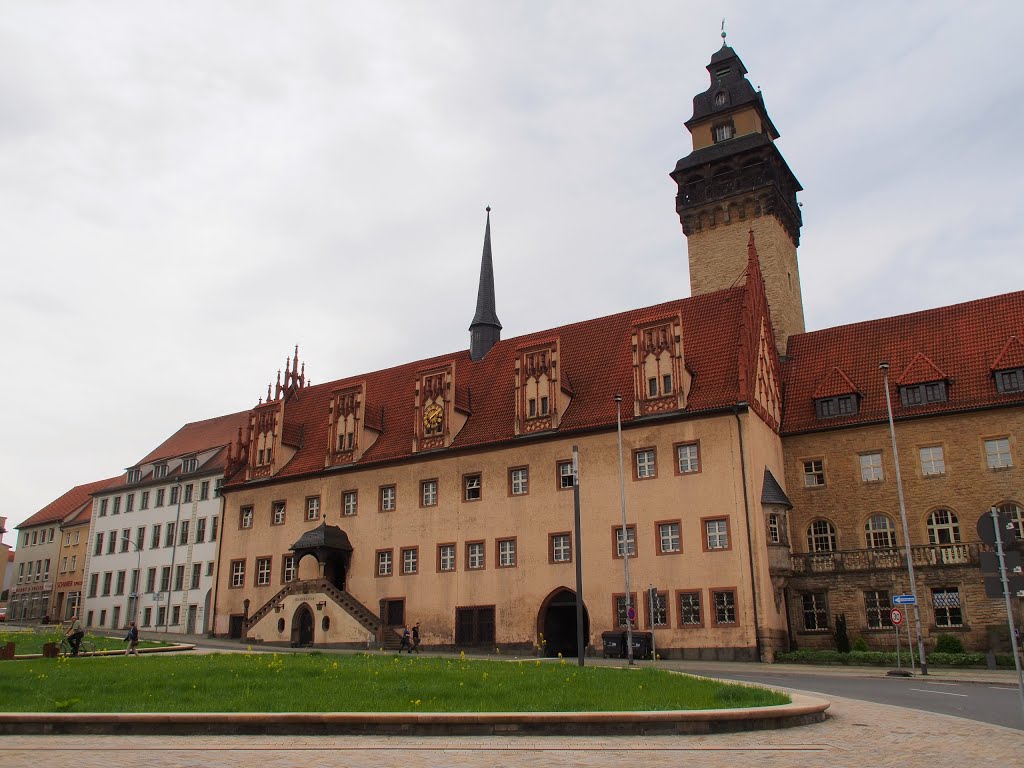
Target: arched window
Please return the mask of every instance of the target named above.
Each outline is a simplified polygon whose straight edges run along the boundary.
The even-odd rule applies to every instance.
[[[1024,540],[1024,510],[1018,505],[1012,502],[1002,504],[998,507],[999,511],[1009,516],[1016,524],[1018,538]]]
[[[876,514],[869,518],[865,526],[865,535],[868,548],[877,549],[890,549],[896,546],[895,526],[891,518],[882,514]]]
[[[928,516],[927,525],[930,545],[948,545],[961,542],[961,538],[958,517],[948,509],[939,509],[934,511]]]
[[[807,535],[808,551],[813,553],[822,552],[832,552],[836,551],[836,532],[834,527],[828,520],[816,520],[810,524],[807,530]]]

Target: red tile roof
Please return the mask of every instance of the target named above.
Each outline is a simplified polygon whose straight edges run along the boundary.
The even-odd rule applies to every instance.
[[[1012,335],[1024,338],[1024,292],[1017,292],[924,311],[790,336],[783,368],[784,398],[782,433],[791,434],[887,419],[882,375],[878,366],[883,361],[890,363],[890,384],[895,418],[1024,403],[1024,393],[997,393],[991,369]],[[947,402],[907,407],[901,405],[895,377],[921,362],[922,356],[949,381]],[[815,392],[832,367],[840,367],[862,395],[858,414],[822,419],[816,418],[814,404]]]
[[[186,424],[136,464],[136,466],[161,460],[184,456],[220,446],[227,446],[235,441],[240,428],[244,429],[248,423],[249,412],[245,411]]]
[[[901,374],[895,380],[898,385],[905,386],[910,386],[930,382],[944,381],[949,378],[944,371],[940,370],[928,356],[919,352]]]
[[[68,515],[92,501],[91,494],[95,493],[120,482],[121,477],[117,477],[93,482],[75,487],[53,501],[20,524],[16,528],[21,529],[43,524],[61,521]]]
[[[616,425],[615,393],[624,395],[623,424],[633,420],[633,382],[632,329],[648,318],[681,314],[685,364],[694,373],[686,413],[693,413],[727,407],[739,401],[738,361],[745,290],[743,286],[498,341],[481,361],[471,361],[468,350],[300,389],[286,403],[285,422],[302,429],[302,446],[289,463],[278,471],[276,478],[323,471],[328,439],[328,404],[333,391],[365,380],[367,403],[383,411],[383,432],[358,462],[360,466],[410,457],[414,420],[413,395],[417,371],[454,362],[456,386],[466,390],[472,414],[448,450],[485,446],[514,440],[515,413],[514,370],[518,349],[559,337],[561,374],[564,388],[573,392],[573,400],[562,416],[558,434]]]
[[[1011,336],[992,363],[991,368],[993,371],[1024,367],[1024,343],[1019,336]]]
[[[837,366],[833,366],[825,376],[814,392],[813,396],[815,399],[835,397],[840,395],[853,394],[860,392],[843,370]]]

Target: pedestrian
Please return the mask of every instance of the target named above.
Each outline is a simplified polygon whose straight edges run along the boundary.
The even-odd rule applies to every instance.
[[[139,638],[138,629],[136,623],[132,621],[125,639],[128,644],[125,655],[139,655],[137,647],[138,647]]]
[[[412,631],[412,647],[410,653],[415,650],[418,654],[421,652],[419,647],[421,642],[420,631],[420,625],[418,621],[414,625]]]
[[[410,640],[411,638],[410,631],[407,625],[403,627],[399,652],[400,653],[404,650],[408,650],[409,653],[412,653],[412,648]]]
[[[84,636],[84,632],[78,617],[78,613],[74,613],[70,624],[64,635],[71,647],[72,652],[72,656],[78,656],[81,643]]]

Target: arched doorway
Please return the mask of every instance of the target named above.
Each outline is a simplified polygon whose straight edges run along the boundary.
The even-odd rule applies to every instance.
[[[542,604],[538,614],[538,632],[542,634],[544,639],[544,655],[554,658],[560,654],[564,657],[578,657],[577,624],[577,604],[575,591],[563,587],[551,592]],[[588,612],[584,603],[583,610],[583,635],[585,644],[589,643],[590,632]]]
[[[291,632],[292,643],[298,646],[305,646],[312,645],[314,641],[314,620],[313,613],[308,604],[302,603],[296,611],[293,617]]]
[[[346,575],[351,560],[353,548],[346,533],[337,526],[330,526],[325,521],[315,528],[303,534],[297,542],[291,547],[298,576],[300,580],[323,578],[339,589],[344,590],[346,586]],[[306,555],[312,555],[316,563],[316,574],[303,561]],[[306,574],[298,573],[300,569]]]

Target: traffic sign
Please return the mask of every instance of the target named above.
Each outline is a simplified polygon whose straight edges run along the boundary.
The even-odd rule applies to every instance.
[[[892,625],[898,626],[902,624],[903,620],[903,614],[900,608],[893,608],[890,613],[890,617]]]
[[[634,622],[636,619],[636,612],[633,606],[629,606],[627,610],[627,617],[630,622]]]
[[[1008,547],[1017,540],[1017,525],[1008,513],[1002,511],[997,513],[1000,531],[1000,539],[1003,546]],[[996,547],[996,536],[991,513],[985,513],[978,520],[976,529],[980,539],[986,544],[992,547]]]
[[[913,595],[893,595],[892,599],[893,605],[916,605],[916,597]]]

